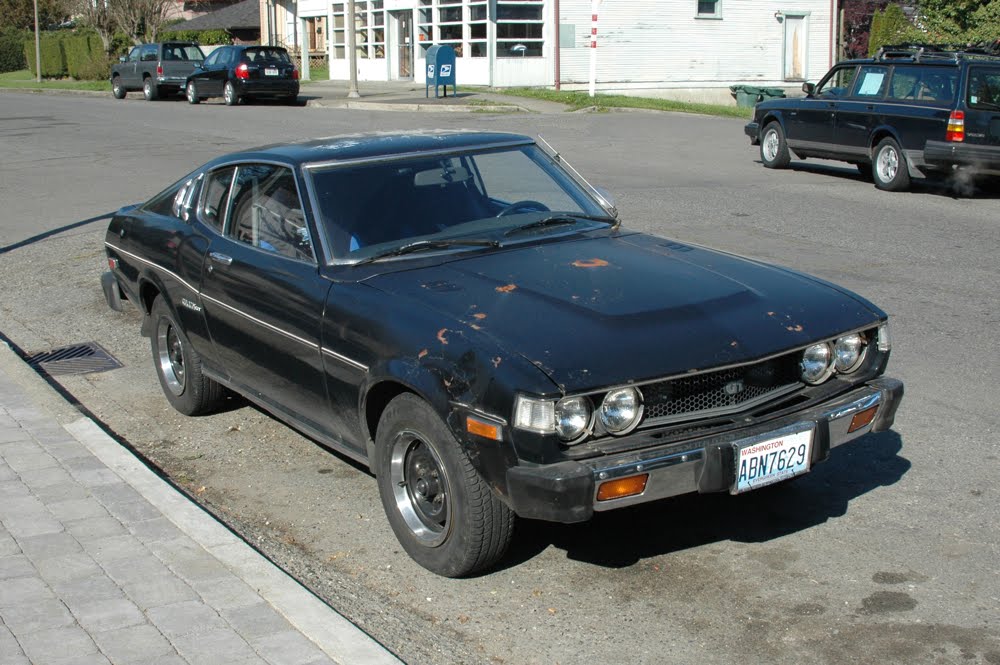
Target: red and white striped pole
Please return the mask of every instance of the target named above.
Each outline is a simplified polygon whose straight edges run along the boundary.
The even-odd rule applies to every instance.
[[[598,8],[601,0],[592,0],[592,20],[590,50],[589,93],[589,97],[594,97],[596,93],[596,63],[598,24]]]

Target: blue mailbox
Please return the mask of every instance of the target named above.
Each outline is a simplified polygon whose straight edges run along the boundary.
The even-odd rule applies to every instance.
[[[425,97],[429,97],[428,90],[431,85],[435,87],[435,97],[438,97],[438,86],[444,86],[444,97],[447,97],[447,85],[451,85],[453,89],[453,94],[457,94],[455,68],[456,58],[454,49],[448,45],[432,45],[426,53],[426,66]]]

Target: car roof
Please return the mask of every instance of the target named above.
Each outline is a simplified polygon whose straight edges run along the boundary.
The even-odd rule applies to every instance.
[[[450,152],[502,145],[525,145],[535,143],[530,137],[513,133],[458,130],[431,130],[425,131],[368,133],[334,136],[293,143],[274,144],[230,154],[213,161],[209,166],[224,162],[262,160],[282,162],[295,165],[333,163],[384,158],[431,152]]]

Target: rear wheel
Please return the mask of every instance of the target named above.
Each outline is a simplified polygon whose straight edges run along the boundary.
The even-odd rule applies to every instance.
[[[225,104],[231,106],[239,104],[240,98],[236,92],[235,87],[230,80],[225,83],[223,98]]]
[[[760,140],[760,155],[763,165],[768,168],[777,169],[788,167],[790,161],[790,155],[785,138],[784,132],[780,124],[774,120],[766,126]]]
[[[403,394],[392,400],[380,418],[377,431],[377,478],[380,495],[388,520],[400,544],[415,561],[432,572],[449,577],[460,577],[486,568],[497,562],[507,551],[513,532],[514,514],[497,497],[475,469],[451,432],[428,404],[415,395]]]
[[[875,186],[880,189],[888,191],[903,191],[909,187],[910,181],[906,160],[898,143],[892,138],[885,138],[876,146],[873,157],[873,166],[872,173]]]
[[[197,93],[195,81],[190,81],[186,87],[186,93],[187,101],[191,104],[197,104],[201,101]]]
[[[153,321],[151,347],[154,364],[163,392],[172,406],[181,413],[192,416],[210,412],[221,406],[226,396],[226,391],[221,385],[203,375],[200,355],[194,350],[170,309],[161,296],[156,296],[150,314]]]
[[[158,89],[150,77],[146,77],[143,82],[143,94],[146,101],[155,101],[158,97]]]
[[[112,90],[113,96],[117,99],[125,99],[127,92],[124,86],[121,82],[120,76],[116,75],[112,81]]]

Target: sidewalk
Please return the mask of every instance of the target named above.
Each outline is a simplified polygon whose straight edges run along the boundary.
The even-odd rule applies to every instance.
[[[0,661],[5,665],[91,664],[242,665],[399,664],[396,658],[164,481],[91,421],[74,410],[4,344],[0,343]]]

